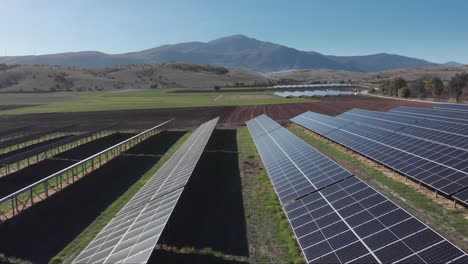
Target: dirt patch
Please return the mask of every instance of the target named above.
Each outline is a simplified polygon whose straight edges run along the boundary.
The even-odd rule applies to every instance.
[[[74,161],[60,160],[53,160],[47,159],[37,163],[29,166],[25,168],[10,174],[0,177],[0,197],[4,197],[17,191],[56,172],[69,166],[75,163]]]
[[[42,202],[36,204],[21,214],[0,224],[0,252],[32,261],[36,263],[46,263],[74,239],[90,224],[111,204],[120,196],[158,161],[160,157],[135,155],[122,155],[110,161],[97,170]],[[156,149],[162,148],[158,151],[165,152],[169,146],[154,141],[151,146]],[[160,137],[161,141],[173,141],[169,133],[166,137]]]
[[[43,141],[38,143],[27,146],[22,148],[16,149],[0,155],[0,160],[8,158],[21,153],[24,153],[31,150],[41,147],[46,146],[73,136],[74,135],[68,135],[60,137],[59,137],[48,140]]]
[[[193,128],[197,127],[202,123],[219,116],[222,118],[226,116],[236,107],[194,107],[192,108],[179,108],[136,110],[87,112],[67,113],[33,114],[10,116],[0,116],[0,122],[2,125],[2,129],[8,129],[24,125],[29,125],[46,124],[50,126],[77,124],[77,126],[73,127],[73,131],[88,131],[100,128],[107,124],[121,123],[114,130],[137,130],[147,129],[170,119],[175,118],[172,122],[164,125],[163,129],[170,129]]]
[[[200,123],[205,122],[219,116],[221,124],[227,127],[238,127],[250,119],[261,114],[267,114],[275,120],[288,123],[289,119],[306,111],[311,111],[335,116],[353,108],[359,108],[378,111],[387,111],[397,106],[432,107],[434,104],[399,100],[361,96],[342,96],[340,97],[329,97],[321,98],[319,102],[269,105],[201,107],[134,110],[64,113],[33,114],[10,116],[0,116],[0,122],[5,130],[23,125],[35,125],[60,126],[72,124],[77,124],[72,131],[87,131],[99,128],[106,124],[121,123],[115,130],[146,129],[173,118],[176,119],[166,125],[163,129],[186,129],[198,127]],[[32,131],[37,128],[27,129]],[[251,97],[255,95],[247,95]]]
[[[225,95],[220,99],[224,101],[237,100],[246,100],[263,99],[272,99],[277,98],[277,97],[273,95],[269,95],[265,94],[266,95]]]
[[[0,111],[8,110],[17,109],[28,107],[37,106],[35,105],[31,105],[27,104],[29,105],[0,105]]]
[[[236,130],[215,130],[181,197],[178,202],[167,225],[159,241],[159,249],[155,250],[148,263],[155,263],[159,260],[164,259],[164,263],[179,263],[177,259],[186,257],[179,254],[169,254],[172,258],[168,259],[168,252],[162,249],[168,246],[178,248],[192,248],[196,250],[207,250],[217,252],[221,255],[232,256],[233,260],[243,262],[249,255],[242,195],[237,153]],[[218,259],[216,263],[230,263],[228,259]]]
[[[433,106],[434,104],[417,102],[379,98],[360,96],[343,96],[339,97],[329,97],[321,98],[319,102],[309,103],[282,104],[272,105],[239,106],[228,115],[222,122],[231,123],[242,124],[258,115],[265,114],[277,121],[284,123],[289,123],[289,119],[305,112],[310,111],[333,116],[337,115],[354,108],[358,108],[376,111],[387,111],[398,106],[408,106],[428,108]]]
[[[180,249],[173,247],[158,246],[155,251],[159,252],[147,262],[151,264],[162,263],[192,264],[233,264],[250,263],[246,260],[238,260],[243,259],[236,256],[232,256],[221,254],[217,252],[212,252],[204,250],[184,249]]]
[[[145,144],[139,144],[124,152],[126,154],[150,155],[161,156],[165,154],[167,149],[168,149],[180,139],[184,135],[188,132],[185,131],[163,131],[145,140]],[[159,144],[157,148],[154,148],[155,144]]]
[[[131,133],[114,133],[101,138],[96,139],[92,141],[78,146],[74,148],[56,155],[55,154],[54,158],[76,160],[81,160],[106,149],[119,143],[135,135]]]

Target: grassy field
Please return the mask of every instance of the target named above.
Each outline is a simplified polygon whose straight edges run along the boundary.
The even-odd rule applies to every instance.
[[[468,213],[468,209],[459,208],[455,209],[443,206],[424,194],[418,192],[410,186],[386,176],[380,171],[350,155],[341,151],[331,144],[311,136],[304,131],[304,129],[296,125],[291,125],[289,130],[329,157],[336,161],[352,173],[372,186],[382,193],[388,198],[404,208],[447,238],[462,248],[468,250],[468,221],[465,217]]]
[[[196,107],[209,106],[228,106],[251,105],[294,103],[313,102],[311,99],[295,98],[289,99],[277,97],[271,97],[272,92],[242,92],[240,89],[237,93],[230,92],[228,96],[243,95],[252,95],[252,99],[244,97],[237,99],[226,100],[219,96],[224,95],[222,90],[214,93],[170,93],[173,89],[157,89],[153,90],[133,91],[117,91],[95,92],[71,93],[69,97],[55,97],[57,101],[46,101],[41,93],[41,100],[38,100],[37,105],[29,107],[0,111],[0,115],[10,115],[40,113],[71,112],[105,111],[114,110],[146,109],[167,108]],[[32,97],[36,94],[26,94],[27,98],[19,99],[17,94],[1,94],[2,101],[9,101],[7,96],[14,96],[13,100],[17,100],[16,104],[20,105],[26,103],[35,104]],[[258,95],[268,95],[264,98],[259,98]]]
[[[262,165],[262,162],[247,128],[238,128],[237,137],[244,203],[250,252],[250,259],[252,263],[305,263],[298,245],[288,221],[286,218],[279,201],[268,176]]]
[[[70,263],[94,238],[138,191],[159,169],[175,152],[188,138],[192,133],[187,133],[175,143],[151,169],[147,172],[135,183],[117,200],[113,203],[90,225],[77,237],[60,252],[57,256],[52,259],[50,263]]]

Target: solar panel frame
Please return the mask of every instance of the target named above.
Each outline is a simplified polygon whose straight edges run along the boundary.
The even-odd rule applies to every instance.
[[[427,109],[408,107],[403,107],[399,106],[389,111],[390,112],[399,113],[407,115],[419,116],[426,117],[434,119],[443,120],[447,120],[458,123],[464,124],[468,124],[468,116],[463,113],[459,112],[447,111],[432,109]]]
[[[468,150],[468,135],[457,134],[416,125],[402,123],[381,118],[371,117],[364,115],[355,114],[348,111],[335,117],[346,120],[373,127],[379,129],[384,129],[388,131],[413,137],[427,141],[445,145],[464,150]]]
[[[336,262],[355,262],[359,263],[380,262],[407,260],[424,262],[418,252],[423,252],[433,245],[426,242],[443,243],[450,245],[448,249],[456,253],[448,261],[464,257],[465,253],[415,218],[410,214],[386,198],[374,189],[357,178],[351,176],[322,188],[315,186],[312,181],[310,184],[317,190],[287,203],[283,203],[284,209],[304,256],[309,263]],[[278,129],[253,140],[254,141],[264,162],[270,158],[264,156],[264,148],[259,141],[268,139],[270,134],[279,134],[282,130]],[[369,232],[369,226],[364,226],[373,221],[381,221],[381,228],[363,236],[357,232]],[[418,230],[412,225],[403,224],[410,220],[421,226]],[[277,161],[280,168],[285,157],[279,156]],[[367,222],[362,220],[367,212]],[[404,231],[412,226],[411,232]],[[389,241],[389,235],[396,238]],[[394,221],[399,218],[404,217],[401,221]],[[279,135],[275,135],[271,137],[277,139]],[[395,227],[402,225],[403,229]],[[363,228],[354,230],[359,226]],[[288,156],[292,163],[295,162]],[[271,179],[270,171],[267,169]]]
[[[352,130],[353,124],[348,124],[339,129],[336,129],[330,132],[322,133],[327,130],[320,127],[325,126],[332,126],[331,124],[327,124],[327,120],[333,120],[333,117],[324,116],[319,114],[311,113],[302,119],[294,118],[291,120],[355,151],[369,158],[377,161],[415,180],[423,183],[447,195],[452,195],[468,186],[468,174],[455,168],[448,167],[449,164],[443,165],[423,157],[425,154],[416,155],[391,146],[391,143],[384,143],[373,140],[359,134],[364,134],[371,130],[367,128],[363,131],[358,132]],[[321,120],[314,120],[314,116]],[[408,142],[409,145],[412,146],[413,142]]]
[[[439,261],[447,262],[466,257],[464,252],[402,208],[385,197],[373,188],[356,177],[351,177],[285,206],[285,210],[301,249],[309,263],[322,263],[331,260],[342,263],[362,262],[371,263],[386,263],[417,259],[421,262],[428,261],[423,253],[434,248],[441,251],[437,245],[444,243],[454,255],[443,254]]]
[[[157,172],[100,232],[75,259],[72,263],[146,263],[150,256],[185,187],[219,119],[216,118],[201,125]]]
[[[332,160],[327,158],[302,140],[298,138],[286,129],[272,124],[278,124],[265,115],[262,115],[247,122],[248,128],[261,155],[262,160],[266,168],[278,196],[281,202],[285,203],[298,198],[316,190],[316,187],[312,187],[312,183],[318,188],[322,188],[334,182],[351,176],[352,174],[344,169]],[[258,136],[258,131],[259,127],[264,130],[264,134]],[[312,164],[320,160],[320,164],[316,166]],[[285,177],[289,174],[294,176]],[[285,180],[290,178],[291,180]]]

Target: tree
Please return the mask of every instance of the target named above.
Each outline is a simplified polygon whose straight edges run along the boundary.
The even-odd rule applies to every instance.
[[[425,88],[430,91],[432,92],[433,96],[440,96],[442,93],[444,89],[444,85],[442,81],[439,77],[436,77],[432,78],[427,81],[426,80]]]
[[[417,80],[413,82],[409,85],[410,90],[413,92],[417,93],[419,97],[425,97],[426,94],[425,83],[423,80]]]
[[[459,97],[462,95],[463,89],[467,86],[468,80],[468,73],[464,72],[460,74],[459,73],[455,74],[451,79],[448,84],[448,89],[449,93],[455,95],[456,97],[456,101],[459,101]]]
[[[390,86],[390,95],[398,96],[398,90],[402,88],[407,87],[407,83],[406,82],[403,78],[397,77],[392,80]]]
[[[214,88],[214,90],[218,92],[219,90],[220,92],[221,87],[218,85],[216,85],[212,88]]]
[[[390,94],[390,92],[391,80],[382,80],[380,83],[381,88],[383,93],[387,93]]]
[[[406,98],[410,96],[411,94],[410,90],[406,87],[402,87],[404,88],[400,88],[398,91],[398,95],[399,97],[403,97]]]

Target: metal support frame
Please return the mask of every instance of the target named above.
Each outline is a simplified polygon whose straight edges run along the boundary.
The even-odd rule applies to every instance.
[[[174,119],[171,119],[156,126],[149,129],[89,157],[32,184],[5,197],[0,200],[0,223],[20,213],[25,209],[37,202],[46,199],[51,195],[57,192],[93,171],[97,169],[104,164],[130,148],[156,134],[158,128]]]

